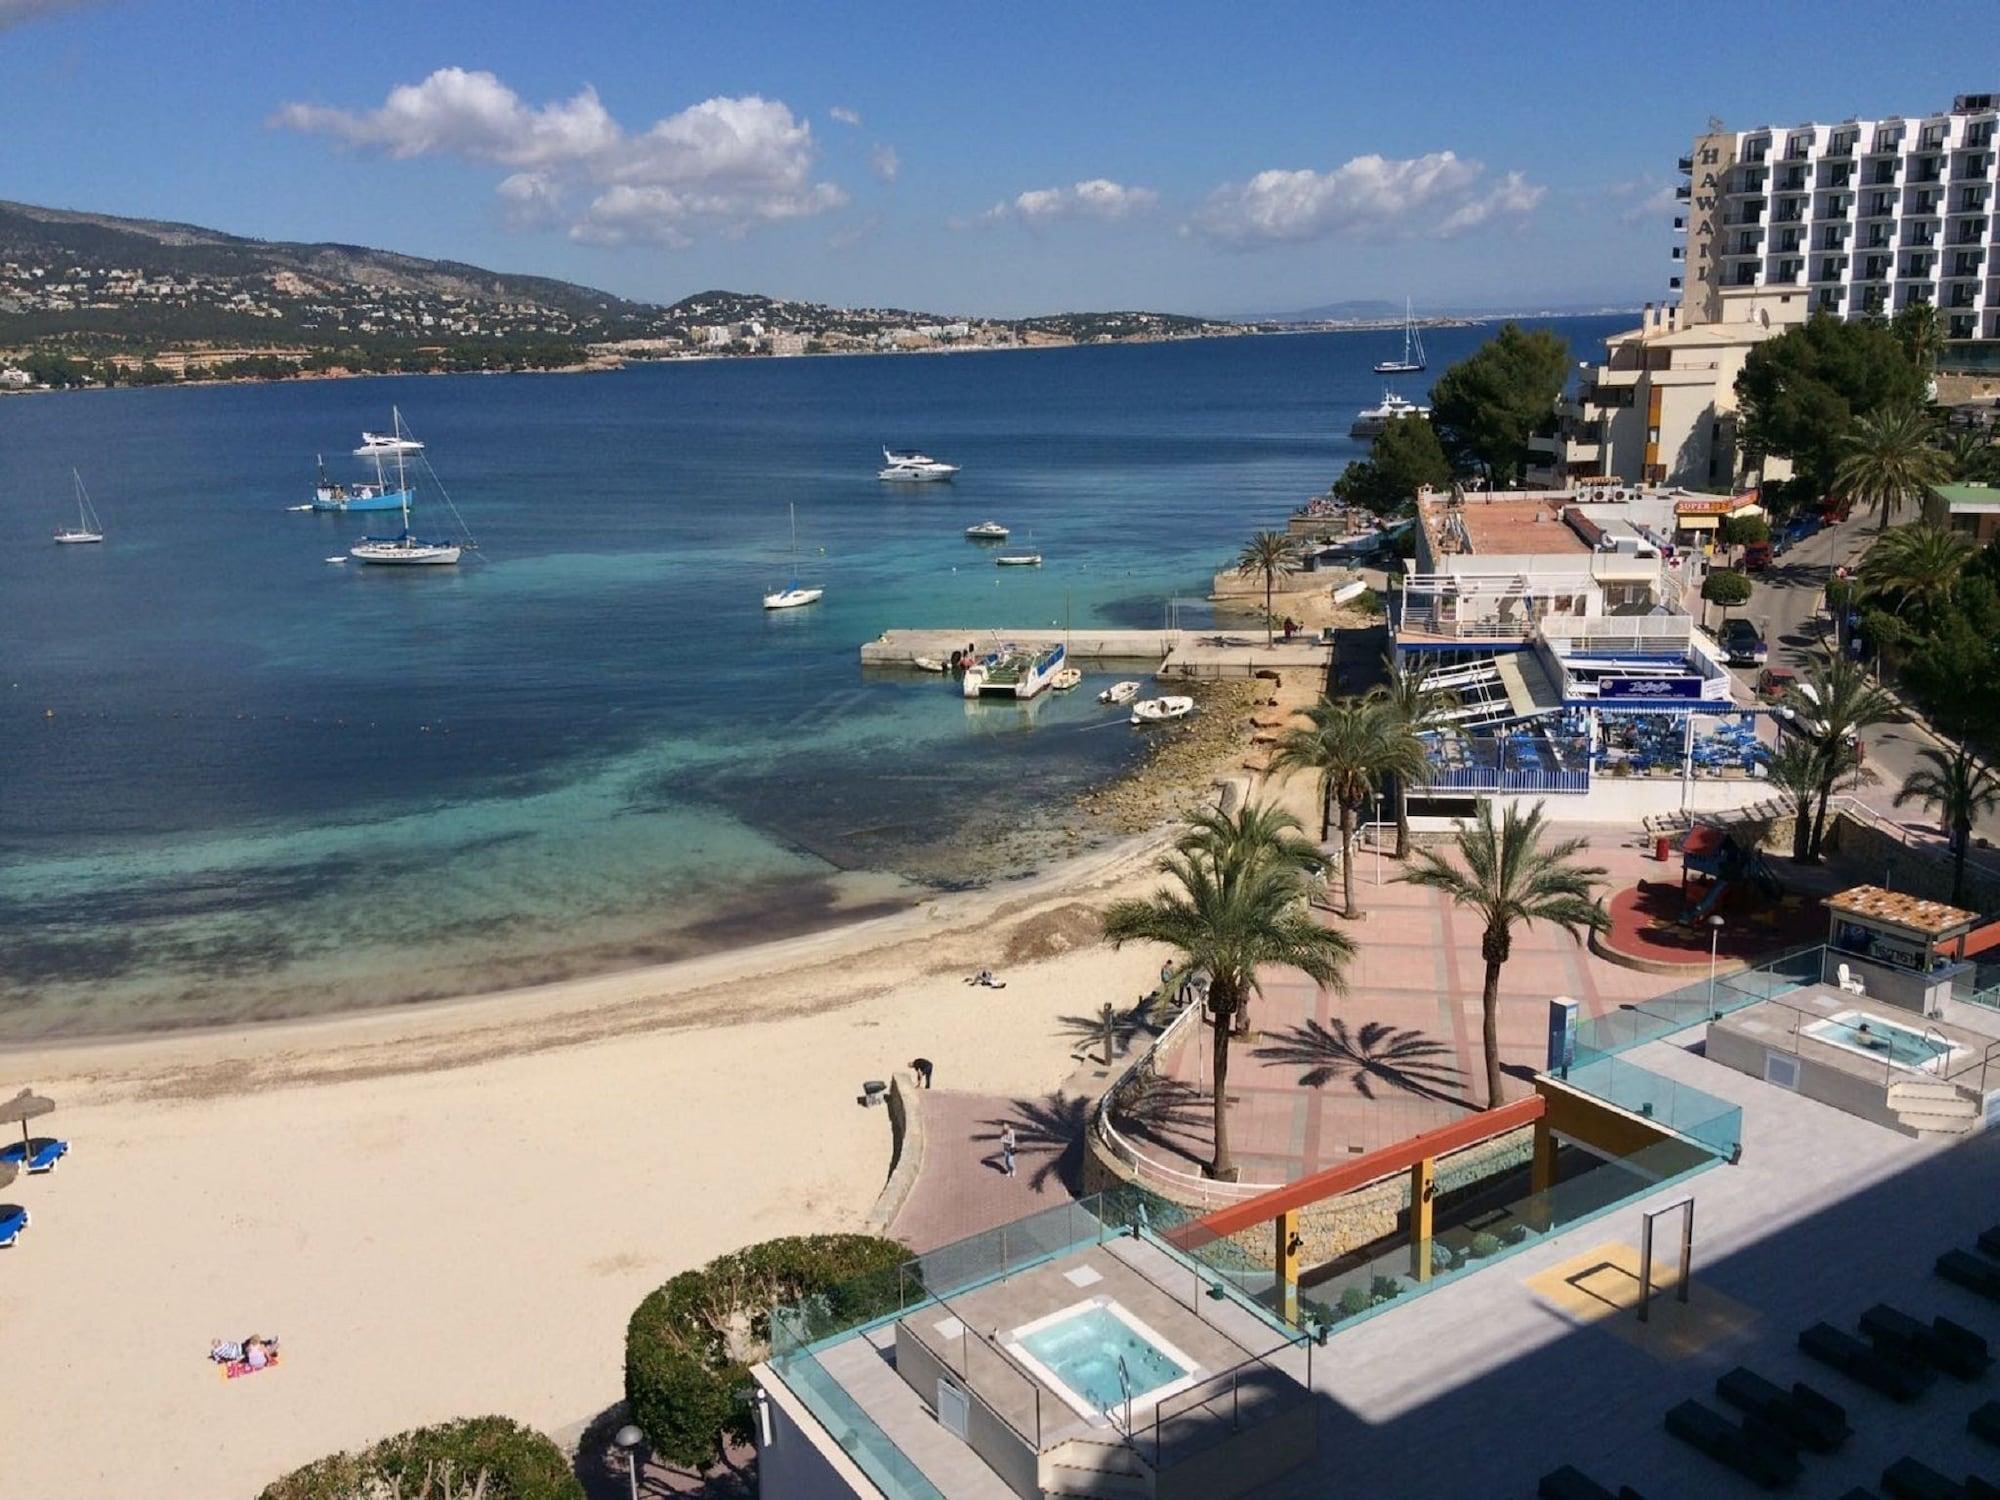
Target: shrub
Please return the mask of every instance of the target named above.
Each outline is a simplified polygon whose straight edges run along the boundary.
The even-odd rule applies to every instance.
[[[1473,1235],[1470,1244],[1470,1255],[1475,1258],[1486,1258],[1496,1254],[1500,1247],[1500,1241],[1493,1233],[1481,1231]]]
[[[1529,1230],[1526,1224],[1516,1221],[1507,1224],[1499,1232],[1499,1239],[1504,1245],[1511,1246],[1521,1244],[1528,1238]]]
[[[1365,1311],[1372,1305],[1369,1292],[1358,1285],[1351,1285],[1343,1291],[1339,1300],[1339,1307],[1344,1316],[1353,1316]]]
[[[909,1255],[896,1241],[865,1235],[845,1234],[779,1238],[723,1255],[699,1270],[680,1273],[643,1300],[628,1322],[624,1386],[633,1417],[657,1454],[675,1463],[702,1468],[716,1459],[724,1436],[747,1441],[751,1431],[747,1399],[748,1367],[770,1349],[770,1310],[779,1303],[804,1303],[808,1338],[852,1326],[899,1307],[899,1268]]]
[[[1431,1248],[1432,1267],[1434,1272],[1447,1271],[1454,1268],[1454,1255],[1449,1246],[1440,1241],[1433,1240]]]
[[[383,1440],[361,1453],[337,1453],[300,1468],[264,1488],[259,1500],[375,1500],[376,1496],[394,1493],[408,1500],[456,1500],[476,1492],[486,1500],[584,1500],[584,1492],[562,1450],[544,1435],[502,1417],[485,1415],[411,1430]]]
[[[1370,1295],[1374,1302],[1383,1302],[1393,1299],[1403,1291],[1403,1285],[1397,1278],[1377,1273],[1373,1278],[1370,1285]]]

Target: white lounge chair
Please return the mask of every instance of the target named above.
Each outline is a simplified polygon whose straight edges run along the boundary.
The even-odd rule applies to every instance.
[[[1839,988],[1843,991],[1858,996],[1863,996],[1867,993],[1862,979],[1851,971],[1847,963],[1841,962],[1837,968],[1837,980]]]

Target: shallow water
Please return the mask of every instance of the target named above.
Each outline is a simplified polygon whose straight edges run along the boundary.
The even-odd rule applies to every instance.
[[[0,400],[0,1038],[173,1025],[394,1002],[601,969],[774,935],[1046,861],[1075,793],[1128,767],[1139,745],[1082,691],[1020,707],[968,706],[938,679],[861,674],[858,643],[893,625],[1154,624],[1177,599],[1196,621],[1209,575],[1252,528],[1275,524],[1359,450],[1343,435],[1352,411],[1377,399],[1386,334],[1307,336],[987,355],[686,363],[591,376],[453,377],[71,394]],[[392,402],[422,439],[481,547],[457,569],[398,572],[324,563],[388,518],[286,514],[309,495],[316,452],[344,473],[359,430],[384,426]],[[873,479],[882,444],[918,444],[966,468],[953,486],[888,487]],[[102,548],[56,548],[72,464],[83,472],[110,538]],[[789,578],[787,504],[798,505],[801,579],[829,590],[821,606],[770,616],[757,596]],[[998,570],[962,528],[993,517],[1047,557],[1041,570]],[[1430,339],[1438,370],[1482,336],[1456,329]],[[1562,324],[1579,355],[1621,320]],[[427,489],[419,532],[450,532],[451,518]]]

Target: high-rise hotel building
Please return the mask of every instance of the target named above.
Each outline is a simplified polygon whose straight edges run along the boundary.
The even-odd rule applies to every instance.
[[[1939,366],[1948,371],[2000,372],[2000,226],[1995,207],[2000,94],[1958,95],[1951,109],[1932,116],[1703,132],[1682,160],[1675,229],[1686,237],[1672,252],[1683,268],[1670,282],[1681,302],[1647,309],[1641,327],[1609,338],[1603,363],[1585,366],[1576,396],[1560,403],[1557,433],[1534,440],[1538,458],[1529,480],[1544,485],[1591,477],[1719,489],[1745,480],[1736,439],[1735,378],[1755,345],[1818,312],[1845,319],[1891,315],[1915,303],[1935,306],[1946,342]],[[1765,478],[1782,477],[1790,468],[1775,458],[1764,465]]]
[[[1958,95],[1950,111],[1928,116],[1703,133],[1679,164],[1689,180],[1676,190],[1688,207],[1675,226],[1686,230],[1682,324],[1733,322],[1732,305],[1760,306],[1776,288],[1803,291],[1805,311],[1852,318],[1926,303],[1937,307],[1944,337],[1951,342],[2000,340],[2000,264],[1995,263],[1996,124],[2000,124],[2000,94]]]

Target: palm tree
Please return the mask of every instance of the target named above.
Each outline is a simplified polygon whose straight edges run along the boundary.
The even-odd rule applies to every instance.
[[[1914,800],[1939,810],[1940,821],[1948,826],[1953,857],[1952,906],[1964,906],[1964,871],[1975,821],[2000,809],[2000,780],[1991,769],[1978,763],[1964,744],[1947,749],[1927,747],[1918,752],[1925,765],[1910,774],[1893,800],[1896,807]]]
[[[1177,951],[1178,959],[1170,984],[1200,970],[1210,975],[1207,1004],[1213,1032],[1214,1146],[1211,1174],[1221,1179],[1232,1175],[1227,1132],[1226,1089],[1231,1025],[1259,990],[1259,969],[1266,964],[1294,966],[1321,984],[1338,987],[1353,947],[1344,936],[1317,923],[1306,904],[1307,872],[1318,856],[1294,817],[1274,808],[1247,806],[1235,815],[1211,812],[1195,820],[1179,844],[1158,863],[1169,883],[1152,897],[1120,899],[1106,912],[1103,930],[1115,947],[1134,941],[1162,942]]]
[[[1442,726],[1461,700],[1455,691],[1428,686],[1427,678],[1436,665],[1435,658],[1420,654],[1404,659],[1392,650],[1385,657],[1386,679],[1381,696],[1404,728],[1415,737]],[[1411,788],[1429,785],[1433,768],[1427,753],[1422,775],[1397,778],[1395,802],[1396,836],[1395,857],[1406,858],[1409,847],[1408,795]]]
[[[1980,429],[1957,431],[1948,437],[1944,449],[1953,478],[1967,482],[1991,482],[1996,461],[2000,459],[2000,447],[1995,446],[1986,430]]]
[[[1239,555],[1235,571],[1239,576],[1250,578],[1262,576],[1266,597],[1267,646],[1272,643],[1272,596],[1277,578],[1299,571],[1301,563],[1293,540],[1285,534],[1266,531],[1255,533]]]
[[[1872,592],[1895,597],[1898,612],[1914,604],[1923,620],[1935,620],[1941,607],[1949,602],[1965,568],[1975,555],[1975,548],[1966,537],[1937,525],[1925,523],[1899,528],[1878,537],[1860,564],[1859,578]]]
[[[1491,799],[1481,799],[1478,820],[1469,825],[1460,819],[1457,846],[1465,867],[1461,869],[1436,850],[1417,850],[1414,867],[1401,876],[1402,881],[1439,891],[1456,904],[1473,910],[1483,921],[1481,951],[1485,964],[1482,1010],[1488,1110],[1503,1102],[1497,1030],[1497,1006],[1501,970],[1510,957],[1515,925],[1547,922],[1563,929],[1580,942],[1583,930],[1605,930],[1611,922],[1595,892],[1604,885],[1605,868],[1574,863],[1573,857],[1587,846],[1587,839],[1576,838],[1544,843],[1545,805],[1539,802],[1526,815],[1510,805],[1496,824]]]
[[[1835,483],[1850,498],[1878,505],[1879,530],[1886,532],[1893,515],[1907,500],[1920,497],[1947,477],[1949,465],[1945,454],[1933,445],[1934,424],[1927,414],[1915,406],[1895,406],[1859,418],[1841,443],[1845,453],[1836,470]]]
[[[1322,698],[1307,711],[1311,726],[1289,730],[1279,743],[1272,770],[1295,768],[1313,771],[1318,777],[1322,807],[1339,807],[1345,916],[1358,917],[1353,871],[1353,845],[1360,809],[1388,774],[1403,780],[1418,780],[1431,775],[1427,750],[1383,696],[1373,693],[1365,697]]]
[[[1804,739],[1789,736],[1780,745],[1767,765],[1767,782],[1790,802],[1794,819],[1792,857],[1795,862],[1805,862],[1810,855],[1815,801],[1826,784],[1819,745]],[[1843,744],[1838,751],[1839,760],[1831,786],[1833,792],[1851,791],[1878,779],[1873,772],[1862,765],[1857,750]]]
[[[1894,698],[1870,682],[1859,665],[1839,655],[1828,655],[1808,671],[1807,677],[1788,688],[1781,703],[1792,711],[1794,724],[1814,751],[1818,785],[1806,860],[1817,860],[1821,852],[1831,799],[1841,783],[1860,776],[1859,735],[1866,727],[1902,721],[1903,714]]]

